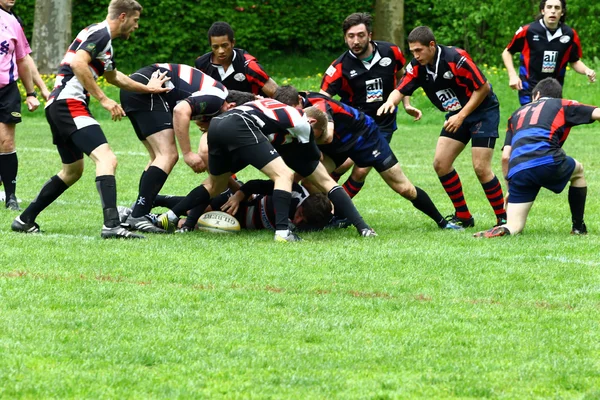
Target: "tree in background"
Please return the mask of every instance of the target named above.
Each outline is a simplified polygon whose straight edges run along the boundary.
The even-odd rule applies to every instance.
[[[374,25],[373,29],[374,33],[374,39],[386,41],[393,43],[400,47],[403,51],[407,48],[404,44],[404,0],[376,0],[375,5],[375,10]]]
[[[35,5],[34,23],[32,47],[32,55],[40,73],[45,74],[55,73],[60,63],[62,58],[72,39],[71,32],[71,18],[72,0],[36,0]]]

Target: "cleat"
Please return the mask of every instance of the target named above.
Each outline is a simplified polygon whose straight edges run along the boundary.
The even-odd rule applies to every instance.
[[[182,225],[182,226],[174,232],[179,233],[188,233],[193,231],[193,228],[190,227],[185,225]]]
[[[21,209],[19,206],[18,201],[15,195],[13,194],[11,194],[6,200],[5,207],[10,210],[13,211],[21,211]]]
[[[40,228],[38,224],[34,222],[30,223],[26,223],[21,220],[19,215],[13,221],[11,225],[12,232],[13,231],[17,232],[30,233],[38,233],[40,232]]]
[[[570,233],[572,234],[570,235],[587,235],[588,233],[585,223],[582,223],[580,227],[578,228],[577,229],[574,225]]]
[[[125,223],[121,225],[127,227],[133,230],[149,233],[153,233],[166,234],[167,231],[158,227],[154,225],[151,218],[147,216],[135,217],[130,215],[127,219]]]
[[[475,226],[474,219],[471,215],[471,217],[466,219],[457,217],[455,213],[451,215],[445,217],[445,219],[450,223],[452,223],[459,226],[463,228],[468,228],[473,227]]]
[[[295,242],[302,241],[302,239],[294,233],[293,232],[289,232],[286,237],[276,234],[278,233],[275,234],[274,239],[276,242]]]
[[[444,230],[450,230],[463,231],[464,229],[463,227],[459,225],[452,222],[447,221],[446,225],[440,228]]]
[[[157,217],[155,224],[158,227],[166,231],[171,232],[175,230],[177,226],[177,222],[179,221],[179,217],[174,219],[169,218],[168,213],[163,213]]]
[[[497,226],[505,225],[507,222],[508,221],[504,218],[497,218],[497,222],[495,226],[494,224],[494,227],[499,227]]]
[[[101,232],[101,237],[104,239],[111,239],[115,238],[116,239],[144,239],[145,237],[141,235],[131,232],[121,226],[114,227],[110,228],[103,225]]]
[[[473,235],[473,237],[480,238],[490,238],[501,237],[506,235],[510,235],[510,231],[506,227],[502,226],[497,226],[499,227],[494,227],[486,231],[484,231],[478,232]]]
[[[350,221],[346,218],[342,218],[334,215],[329,222],[325,227],[326,228],[343,229],[347,228],[351,225]]]
[[[378,234],[371,228],[363,228],[359,233],[360,236],[363,237],[371,237],[378,236]]]
[[[121,223],[125,223],[128,217],[130,216],[132,212],[132,208],[127,207],[123,206],[118,206],[117,209],[119,216],[119,218]]]

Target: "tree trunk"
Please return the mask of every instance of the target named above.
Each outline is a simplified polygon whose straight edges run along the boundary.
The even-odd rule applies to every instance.
[[[375,16],[373,34],[374,39],[388,41],[395,44],[405,51],[406,47],[404,41],[404,0],[376,0],[375,11]]]
[[[71,20],[72,0],[36,0],[34,20],[34,27],[32,43],[32,55],[41,74],[49,74],[56,73],[58,67],[72,39],[71,32]]]

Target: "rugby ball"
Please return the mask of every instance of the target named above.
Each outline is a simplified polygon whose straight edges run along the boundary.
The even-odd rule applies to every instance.
[[[211,211],[203,214],[198,221],[198,229],[200,230],[219,233],[234,233],[240,231],[240,225],[237,219],[229,214],[219,211]]]

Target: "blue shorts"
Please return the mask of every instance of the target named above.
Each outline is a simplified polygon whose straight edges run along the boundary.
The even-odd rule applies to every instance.
[[[362,168],[369,167],[373,167],[379,172],[385,171],[398,163],[398,161],[385,137],[380,133],[379,129],[372,131],[368,136],[363,136],[364,140],[347,151],[338,153],[328,151],[331,147],[325,146],[320,147],[324,154],[330,157],[336,163],[336,168],[340,166],[347,158],[351,158],[357,166]]]
[[[508,201],[511,203],[525,203],[534,201],[541,188],[543,187],[557,194],[562,192],[570,180],[576,165],[575,160],[567,156],[565,160],[552,164],[547,164],[523,170],[514,174],[509,181],[509,197]]]
[[[485,108],[480,109],[481,107],[477,109],[465,119],[457,131],[453,133],[448,132],[443,128],[439,136],[448,137],[459,141],[467,145],[472,138],[473,140],[472,147],[483,147],[494,148],[484,144],[490,142],[486,139],[499,137],[498,130],[500,119],[500,112],[498,103],[494,94],[492,100],[487,101],[489,105],[484,105]],[[458,112],[447,113],[445,117],[446,120]]]

